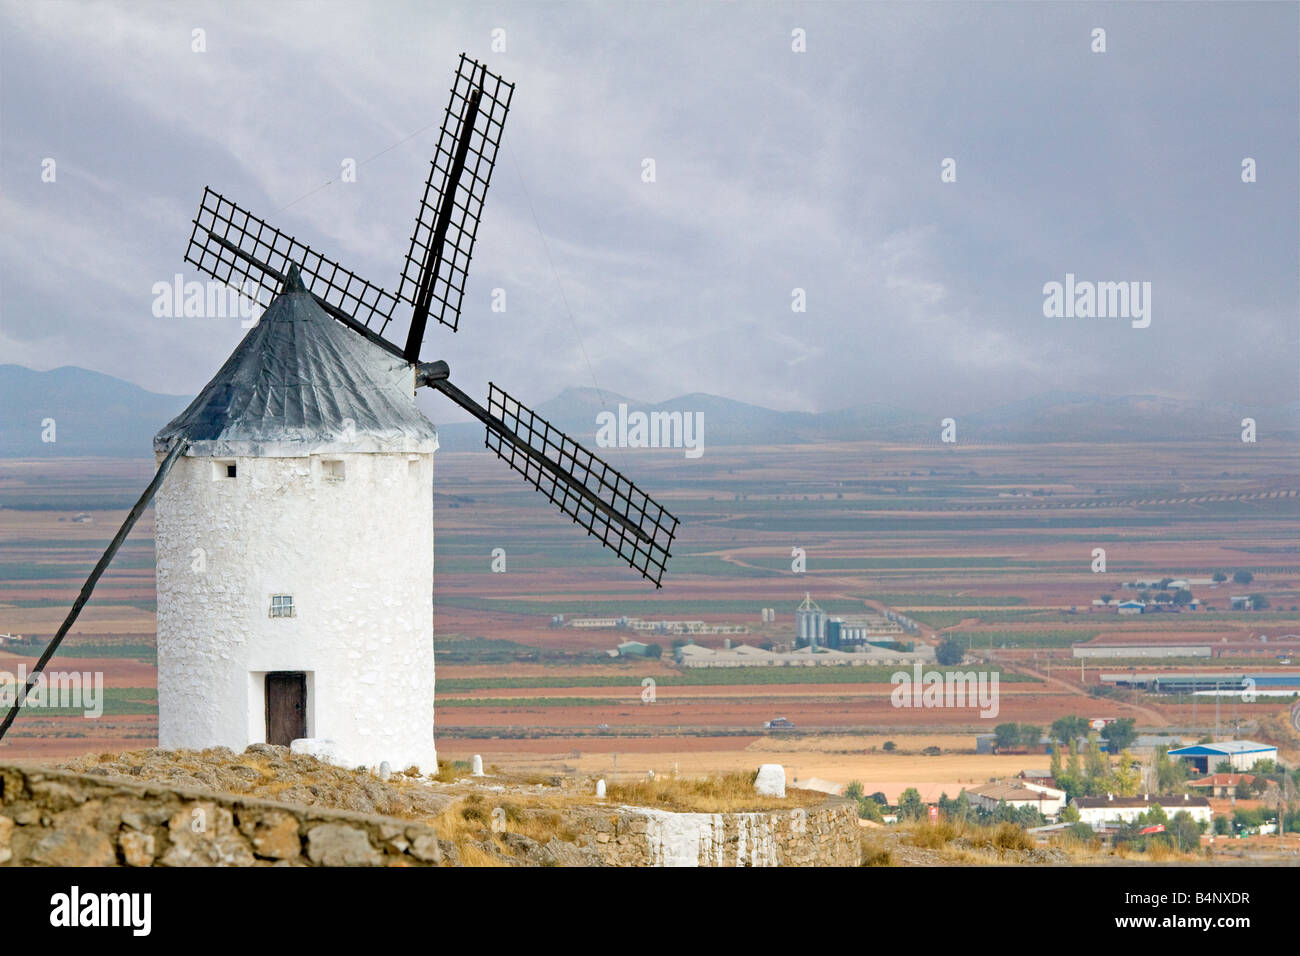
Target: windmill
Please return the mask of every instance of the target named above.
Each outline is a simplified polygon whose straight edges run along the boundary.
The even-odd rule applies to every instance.
[[[184,256],[203,273],[253,297],[267,312],[193,404],[155,438],[158,470],[95,568],[0,728],[1,739],[126,536],[156,493],[159,497],[159,667],[160,743],[164,746],[231,744],[258,738],[256,710],[265,705],[268,741],[315,737],[310,708],[344,710],[363,706],[329,690],[342,679],[328,667],[307,669],[292,656],[324,642],[319,632],[289,641],[270,629],[250,652],[240,631],[229,646],[197,646],[171,624],[177,594],[186,589],[164,572],[187,547],[165,537],[163,500],[187,497],[184,533],[193,536],[214,522],[268,524],[284,517],[266,495],[241,498],[206,480],[208,460],[213,478],[235,478],[245,466],[219,456],[241,452],[260,468],[264,457],[303,460],[303,433],[313,438],[311,471],[264,473],[291,484],[307,473],[313,482],[340,476],[347,452],[382,452],[406,465],[430,493],[436,435],[413,407],[413,390],[426,386],[446,396],[485,426],[485,445],[589,535],[659,588],[679,521],[632,482],[491,381],[484,406],[452,383],[446,361],[421,361],[429,318],[456,332],[482,209],[514,87],[462,53],[395,294],[371,283],[206,186]],[[418,599],[429,602],[432,542],[431,496],[407,496],[396,512],[428,526],[428,567],[408,561],[403,566],[411,614],[427,621],[411,630],[407,658],[391,657],[386,678],[397,684],[428,667],[428,681],[410,691],[414,709],[429,712],[418,717],[404,747],[432,754],[432,629]],[[245,598],[212,616],[214,621],[247,617],[235,630],[262,633],[266,620],[290,620],[296,613],[292,595],[274,594],[259,623]],[[312,424],[338,426],[339,408],[365,407],[369,444],[333,444],[310,431]],[[360,535],[382,541],[396,532],[357,523],[356,511],[374,504],[320,484],[304,501],[332,501]],[[182,682],[193,697],[221,685],[232,702],[190,708],[176,692]],[[326,591],[365,586],[365,568],[347,568],[339,581],[325,581]],[[168,731],[164,701],[195,725]],[[253,578],[233,579],[214,593],[223,601]],[[370,738],[392,722],[381,715],[376,725],[357,732]],[[393,487],[395,471],[389,468],[373,487]],[[322,448],[340,453],[339,461],[315,461]],[[194,631],[194,605],[186,606],[183,625]],[[339,654],[363,656],[339,637]],[[177,525],[175,504],[168,504],[169,528]],[[322,576],[319,562],[308,566],[308,578]],[[411,308],[404,333],[396,315]],[[180,461],[179,477],[159,488]],[[257,680],[245,688],[242,666]],[[215,612],[204,594],[199,607]],[[349,391],[364,390],[370,404]]]
[[[625,477],[491,382],[487,408],[451,383],[446,361],[420,362],[426,327],[431,316],[454,332],[458,329],[466,278],[483,206],[514,87],[462,53],[395,295],[348,270],[206,187],[184,259],[215,279],[251,293],[262,306],[268,305],[285,283],[290,265],[297,265],[314,298],[328,314],[378,347],[416,366],[416,384],[440,392],[486,426],[485,444],[558,508],[659,588],[679,521]],[[388,332],[402,303],[413,309],[402,345]]]

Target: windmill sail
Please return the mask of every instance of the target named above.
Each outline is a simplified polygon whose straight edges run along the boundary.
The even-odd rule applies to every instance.
[[[344,316],[381,338],[390,323],[398,298],[317,252],[206,186],[185,255],[186,260],[208,275],[250,296],[265,309],[280,291],[292,264],[298,266],[306,284],[326,309],[342,321]]]
[[[418,310],[412,325],[413,350],[408,342],[408,359],[417,360],[424,317],[432,317],[455,331],[458,327],[465,282],[483,207],[514,86],[462,53],[424,191],[397,295]]]
[[[679,521],[626,477],[498,387],[490,383],[488,413],[500,423],[487,425],[485,444],[572,519],[659,588]]]
[[[419,362],[424,332],[430,316],[456,331],[475,239],[514,87],[476,61],[461,55],[396,296],[355,274],[206,187],[184,258],[199,270],[254,297],[266,307],[283,288],[298,284],[297,265],[304,288],[329,315],[377,346],[415,367],[415,384],[440,390],[486,425],[486,446],[595,538],[659,588],[679,521],[628,479],[493,384],[487,409],[449,382],[446,362]],[[403,346],[389,328],[399,300],[415,307]]]

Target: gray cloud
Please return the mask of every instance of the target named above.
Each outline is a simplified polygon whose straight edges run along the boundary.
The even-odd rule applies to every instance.
[[[461,387],[481,395],[489,378],[535,403],[570,385],[593,385],[653,401],[700,390],[779,408],[821,410],[874,401],[932,411],[985,406],[1056,388],[1277,404],[1297,395],[1297,6],[1288,4],[471,4],[94,4],[0,3],[3,85],[0,156],[0,359],[42,368],[80,364],[166,392],[193,393],[212,375],[243,333],[235,320],[153,318],[150,286],[179,272],[200,279],[180,258],[204,183],[393,291],[437,129],[444,106],[457,52],[485,59],[518,87],[474,257],[461,333],[431,329],[425,353],[447,358]],[[1070,272],[1087,279],[1152,281],[1153,325],[1136,331],[1120,320],[1043,318],[1041,286]],[[357,183],[332,183],[345,156],[363,161]],[[1241,157],[1259,161],[1259,183],[1240,183]],[[1108,53],[1088,51],[1093,26],[1107,28]],[[939,162],[956,157],[958,182],[939,182]],[[57,159],[58,183],[40,182],[42,158]],[[508,312],[489,311],[492,288],[507,289]],[[808,313],[791,313],[792,288],[807,289]],[[790,52],[792,28],[807,30],[808,53]],[[489,50],[492,28],[507,30],[507,53]],[[640,182],[642,158],[655,158],[658,182]],[[193,28],[206,30],[207,53],[190,52]]]

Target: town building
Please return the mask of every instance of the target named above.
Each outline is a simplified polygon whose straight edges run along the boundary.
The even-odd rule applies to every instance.
[[[1106,823],[1130,823],[1158,805],[1171,820],[1178,812],[1186,811],[1195,821],[1208,824],[1212,820],[1213,812],[1207,798],[1185,794],[1179,795],[1153,795],[1147,794],[1139,797],[1123,797],[1112,795],[1097,797],[1076,797],[1070,803],[1079,813],[1080,821],[1093,826]]]
[[[1032,807],[1047,817],[1056,817],[1067,803],[1067,796],[1064,791],[1024,780],[993,782],[965,789],[973,805],[986,810],[993,810],[1003,803],[1014,808]]]

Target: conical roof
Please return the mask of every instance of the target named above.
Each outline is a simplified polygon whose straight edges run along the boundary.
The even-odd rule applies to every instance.
[[[326,452],[432,452],[437,446],[436,430],[414,403],[414,368],[328,316],[303,285],[297,267],[293,266],[280,292],[215,376],[188,407],[154,437],[154,451],[165,452],[182,436],[192,444],[188,455],[297,457]]]

